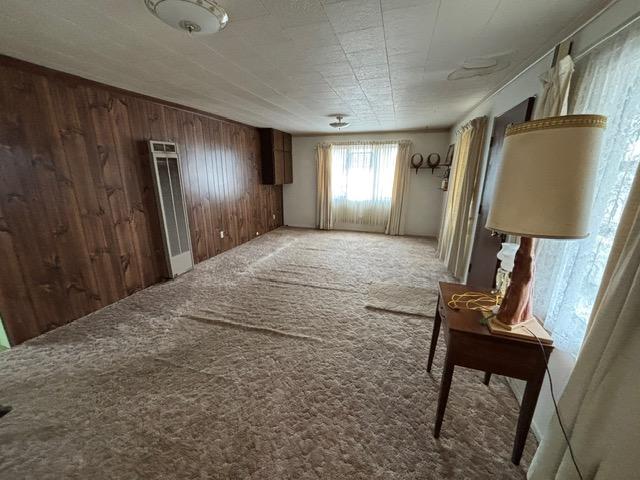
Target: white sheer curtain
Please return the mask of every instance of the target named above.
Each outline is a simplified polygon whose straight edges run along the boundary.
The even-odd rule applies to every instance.
[[[346,144],[333,144],[331,149],[332,165],[332,174],[331,183],[333,220],[335,228],[355,228],[376,231],[384,231],[390,213],[395,167],[398,149],[398,142],[353,142]]]
[[[577,62],[574,91],[570,107],[571,113],[600,113],[608,117],[597,180],[595,197],[591,218],[591,234],[587,239],[576,241],[564,241],[542,240],[538,250],[536,280],[534,295],[534,312],[545,320],[545,325],[553,334],[556,346],[576,356],[580,349],[614,237],[640,158],[640,27],[636,27],[616,37]]]

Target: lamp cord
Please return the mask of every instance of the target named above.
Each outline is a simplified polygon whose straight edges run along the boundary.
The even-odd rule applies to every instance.
[[[550,392],[554,406],[555,413],[560,427],[569,450],[570,456],[576,471],[580,480],[584,480],[584,479],[577,463],[569,437],[561,419],[559,410],[554,391],[552,377],[549,368],[546,353],[543,345],[538,336],[527,327],[523,326],[536,340],[541,350],[544,360],[546,373],[549,381]]]
[[[486,312],[492,312],[495,307],[499,305],[499,297],[496,295],[479,292],[469,291],[461,294],[453,294],[447,304],[451,308],[455,310],[465,309]]]

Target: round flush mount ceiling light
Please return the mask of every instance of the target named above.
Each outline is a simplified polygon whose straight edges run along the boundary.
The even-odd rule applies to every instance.
[[[337,120],[338,121],[332,122],[329,124],[331,127],[339,129],[348,127],[350,124],[349,122],[345,122],[343,121],[344,115],[340,114],[336,114],[335,116]]]
[[[157,17],[165,23],[175,28],[186,32],[190,34],[195,34],[202,35],[215,33],[223,29],[227,25],[229,18],[226,12],[223,8],[213,1],[207,0],[145,0],[146,7]]]

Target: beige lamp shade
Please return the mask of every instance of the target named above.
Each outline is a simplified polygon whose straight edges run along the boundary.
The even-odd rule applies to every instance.
[[[571,115],[541,119],[509,126],[505,135],[501,168],[499,172],[486,228],[504,233],[523,236],[547,238],[583,238],[589,235],[589,216],[593,198],[594,185],[603,133],[606,123],[606,117],[598,115]]]

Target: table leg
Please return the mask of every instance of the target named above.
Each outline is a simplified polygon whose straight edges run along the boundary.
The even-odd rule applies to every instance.
[[[434,437],[437,438],[439,437],[447,402],[454,369],[454,365],[447,350],[442,376],[438,402],[434,432]]]
[[[488,386],[490,382],[491,376],[492,375],[491,372],[485,372],[483,383]]]
[[[545,371],[543,369],[542,373],[532,380],[527,381],[523,397],[518,420],[515,439],[511,459],[515,465],[519,465],[535,409],[541,387],[543,383]]]
[[[428,357],[427,372],[431,372],[431,369],[438,339],[441,322],[441,319],[439,311],[441,299],[439,295],[437,304],[436,309],[432,334],[429,353]]]

